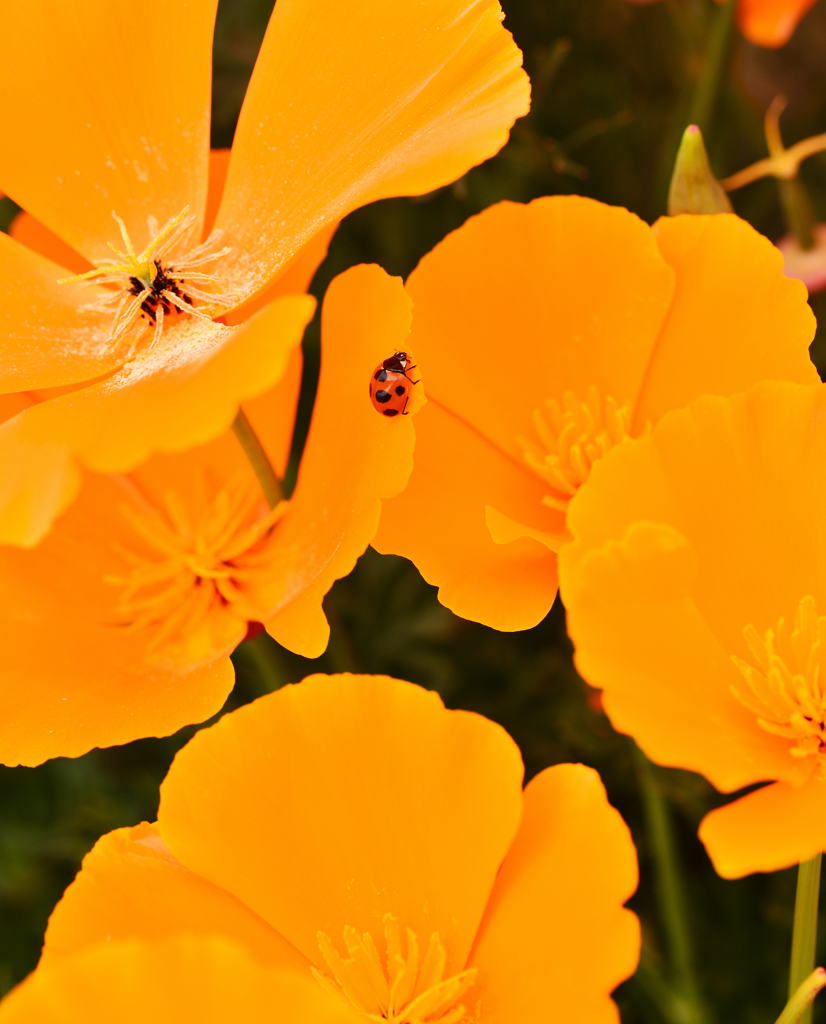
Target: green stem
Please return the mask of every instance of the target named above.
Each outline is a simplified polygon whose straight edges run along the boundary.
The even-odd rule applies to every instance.
[[[233,653],[232,657],[236,667],[252,675],[254,691],[258,696],[275,691],[290,682],[291,680],[279,655],[277,644],[265,631],[241,643]]]
[[[781,203],[787,228],[796,238],[801,249],[806,250],[812,249],[816,243],[813,232],[814,224],[814,217],[806,190],[799,178],[794,178],[789,180],[778,179]]]
[[[797,1024],[807,1012],[811,1016],[811,1007],[814,999],[818,993],[826,984],[826,971],[822,968],[817,968],[804,980],[796,991],[790,998],[786,1006],[777,1020],[776,1024]]]
[[[707,37],[702,72],[692,98],[688,123],[697,124],[703,133],[707,135],[724,67],[729,51],[729,45],[734,18],[735,0],[726,0],[715,13]]]
[[[357,673],[359,669],[353,649],[337,608],[332,599],[325,602],[324,610],[330,629],[330,635],[326,653],[329,666],[334,673]]]
[[[789,983],[789,997],[794,996],[802,984],[811,974],[815,965],[820,882],[821,860],[822,854],[818,853],[812,859],[799,863],[794,918]],[[808,1024],[811,1020],[811,1008],[807,1008],[800,1017],[801,1024]]]
[[[677,1003],[671,1016],[688,1024],[704,1024],[707,1016],[696,980],[686,900],[676,843],[668,807],[653,772],[651,764],[642,752],[635,747],[638,777],[643,800],[643,808],[654,862],[656,890],[669,953],[674,994]]]
[[[280,501],[284,500],[284,493],[281,482],[275,472],[262,444],[241,406],[232,424],[232,428],[258,480],[264,495],[270,508],[274,508]]]

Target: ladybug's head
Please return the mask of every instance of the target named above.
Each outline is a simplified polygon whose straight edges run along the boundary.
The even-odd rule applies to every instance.
[[[409,361],[406,352],[400,351],[396,351],[394,355],[384,360],[382,364],[384,369],[403,374]]]

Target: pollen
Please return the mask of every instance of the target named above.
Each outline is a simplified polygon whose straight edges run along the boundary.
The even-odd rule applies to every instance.
[[[741,672],[747,686],[731,687],[740,702],[757,715],[758,725],[769,733],[791,741],[790,755],[799,759],[814,758],[819,776],[826,779],[826,706],[821,669],[826,652],[826,616],[818,616],[814,597],[806,596],[800,600],[791,629],[784,618],[780,618],[775,629],[768,629],[762,637],[752,625],[746,627],[743,633],[755,664],[732,655],[732,660]]]
[[[108,242],[118,260],[97,262],[96,267],[86,273],[63,279],[59,283],[91,283],[106,286],[113,294],[85,308],[92,310],[113,312],[113,321],[109,342],[113,346],[128,337],[135,347],[148,330],[152,330],[152,347],[160,339],[167,318],[181,314],[210,322],[232,305],[233,295],[219,292],[220,282],[217,276],[202,270],[231,252],[229,248],[219,248],[222,232],[213,232],[205,242],[189,250],[184,248],[196,222],[186,207],[160,230],[154,217],[148,219],[149,244],[138,254],[124,222],[113,210],[112,215],[120,230],[124,251]]]
[[[532,413],[535,439],[517,438],[527,463],[553,490],[541,500],[543,505],[565,513],[572,497],[588,478],[593,464],[613,447],[630,439],[631,403],[620,406],[610,395],[603,399],[595,386],[590,386],[585,402],[570,391],[565,391],[561,403],[555,398],[548,398],[544,404]],[[651,429],[648,424],[644,433]]]
[[[475,982],[477,971],[475,967],[445,978],[446,952],[437,932],[432,934],[425,952],[421,958],[416,934],[409,928],[405,930],[404,950],[399,924],[394,915],[386,914],[383,920],[386,955],[383,961],[370,933],[360,935],[351,927],[344,928],[344,941],[349,958],[342,958],[326,935],[320,932],[318,936],[320,950],[334,980],[314,970],[314,974],[324,986],[345,995],[355,1008],[369,1020],[390,1022],[394,1024],[463,1024],[473,1019],[460,1000]]]
[[[286,500],[269,510],[256,484],[245,477],[236,479],[197,507],[174,491],[166,492],[161,507],[141,498],[124,505],[121,512],[136,535],[134,546],[116,545],[116,550],[128,567],[126,574],[107,577],[107,582],[122,589],[114,608],[114,624],[136,630],[146,628],[154,630],[148,644],[148,660],[169,660],[176,650],[197,658],[199,645],[221,646],[224,638],[234,636],[241,625],[266,618],[266,610],[257,606],[253,595],[255,579],[266,564],[274,530],[289,506]]]

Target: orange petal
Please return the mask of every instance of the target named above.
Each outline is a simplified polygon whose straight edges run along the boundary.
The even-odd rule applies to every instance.
[[[230,312],[224,319],[230,325],[244,322],[255,312],[279,296],[307,292],[319,266],[326,256],[331,239],[338,227],[338,220],[324,227],[304,245],[290,263],[286,265],[271,285],[241,308]]]
[[[353,209],[383,197],[423,193],[451,182],[501,148],[515,119],[527,112],[529,89],[518,49],[501,25],[502,11],[496,0],[393,0],[365,0],[356,6],[340,0],[325,5],[324,16],[301,0],[279,0],[256,64],[238,124],[224,202],[217,220],[234,251],[221,263],[236,289],[250,297],[263,288],[316,232]]]
[[[672,306],[662,329],[635,416],[637,430],[648,420],[655,422],[668,410],[684,406],[704,394],[733,394],[767,379],[789,380],[805,384],[816,384],[820,379],[807,351],[817,328],[804,285],[785,276],[780,251],[744,221],[732,215],[694,216],[663,217],[654,228],[663,257],[675,269],[678,285]]]
[[[417,415],[414,469],[405,492],[385,504],[373,546],[381,552],[399,554],[411,559],[428,582],[439,586],[439,601],[457,614],[501,630],[529,629],[548,613],[556,595],[556,556],[535,539],[525,537],[506,544],[495,543],[487,526],[486,506],[505,507],[517,516],[526,509],[534,523],[542,510],[541,499],[548,488],[437,402],[429,399],[427,406]],[[546,517],[561,529],[564,519],[556,512]]]
[[[619,1015],[609,993],[635,971],[640,945],[639,925],[635,915],[621,906],[637,886],[636,854],[628,829],[617,811],[608,804],[602,783],[594,769],[568,764],[548,768],[533,779],[524,792],[524,814],[520,829],[498,875],[469,964],[479,969],[478,982],[467,998],[481,995],[481,1018],[487,1024],[545,1024],[548,1020],[616,1024]]]
[[[231,325],[243,322],[275,298],[284,295],[306,292],[320,264],[326,256],[330,241],[338,226],[336,221],[327,225],[309,239],[293,259],[279,274],[274,284],[245,305],[243,309],[229,314],[222,319]],[[230,162],[231,150],[211,150],[209,188],[205,224],[205,234],[211,231],[221,203]]]
[[[0,394],[0,425],[36,403],[35,401],[28,393],[22,392],[12,393]]]
[[[113,626],[113,609],[119,590],[106,580],[124,573],[116,546],[134,547],[134,534],[120,511],[130,488],[122,478],[89,475],[78,500],[41,544],[32,551],[0,546],[0,643],[4,652],[4,685],[0,693],[0,763],[35,765],[55,756],[79,756],[93,747],[125,743],[142,736],[171,734],[185,725],[206,719],[220,709],[235,679],[227,650],[208,662],[176,669],[147,664],[147,630],[137,631]]]
[[[246,1024],[270,1024],[274,1020],[300,1024],[358,1024],[357,1016],[343,1001],[325,993],[309,973],[273,968],[258,961],[242,947],[219,936],[178,936],[157,943],[132,940],[103,943],[39,968],[0,1003],[0,1024],[87,1024],[91,1021],[116,1021],[121,1024],[181,1024],[224,1024],[228,1021],[242,1021]]]
[[[241,899],[323,969],[317,936],[321,930],[340,946],[345,925],[382,942],[384,916],[389,912],[418,935],[420,948],[436,930],[448,953],[448,975],[463,968],[497,871],[517,829],[521,808],[522,763],[516,745],[499,726],[473,713],[445,710],[437,694],[384,676],[311,676],[227,715],[200,733],[179,753],[161,789],[160,828],[165,843],[184,865]]]
[[[208,236],[214,226],[223,196],[230,161],[231,149],[211,149],[209,156],[209,166],[208,189],[204,221],[204,235]]]
[[[367,389],[376,365],[403,346],[409,330],[410,302],[399,278],[392,278],[375,265],[361,265],[337,277],[328,288],[322,312],[322,364],[313,417],[289,511],[278,526],[278,542],[257,599],[274,613],[265,626],[286,647],[311,658],[320,655],[327,645],[328,629],[319,605],[335,580],[348,574],[375,534],[383,499],[397,493],[405,486],[412,468],[414,433],[412,416],[383,417],[374,410]]]
[[[801,19],[817,0],[738,0],[737,9],[737,18],[741,31],[751,42],[761,46],[773,48],[783,46],[791,37]]]
[[[767,382],[732,399],[706,398],[665,416],[650,437],[617,447],[600,461],[569,507],[568,525],[576,541],[560,554],[560,579],[578,666],[587,681],[604,689],[605,708],[618,728],[631,733],[655,761],[703,772],[719,789],[732,790],[767,778],[802,783],[813,766],[790,756],[790,742],[767,732],[730,690],[744,683],[730,656],[753,661],[742,632],[751,624],[762,634],[782,617],[793,618],[801,597],[812,594],[819,608],[826,608],[820,524],[826,514],[826,480],[821,469],[826,457],[826,388]]]
[[[0,69],[0,133],[16,143],[4,147],[0,159],[0,188],[88,260],[112,258],[106,242],[122,243],[112,210],[124,219],[137,247],[149,242],[147,218],[152,215],[162,225],[188,205],[201,225],[207,193],[212,36],[217,0],[193,4],[183,0],[146,0],[138,20],[132,7],[100,0],[67,6],[53,0],[33,0],[24,4],[4,4],[0,10],[0,37],[6,41],[8,56]]]
[[[64,269],[25,247],[5,234],[0,233],[0,306],[2,313],[4,355],[0,369],[0,392],[14,392],[77,383],[98,377],[117,368],[123,360],[108,343],[112,315],[83,309],[85,305],[106,295],[102,288],[57,283],[67,275]]]
[[[121,828],[103,836],[83,861],[82,868],[53,911],[46,933],[41,966],[96,944],[134,938],[157,940],[181,934],[219,935],[242,946],[258,960],[272,965],[308,969],[307,960],[260,918],[230,894],[187,870],[170,854],[160,838],[157,825],[143,823],[133,828]]]
[[[18,242],[75,275],[81,274],[91,269],[91,264],[73,249],[26,211],[20,211],[12,222],[8,233]],[[70,276],[64,272],[63,277]]]
[[[764,787],[707,814],[700,825],[699,835],[718,873],[724,878],[737,878],[758,871],[768,872],[783,869],[805,860],[826,849],[826,782],[814,775],[804,786],[796,787],[780,782]]]
[[[110,379],[37,405],[0,426],[0,457],[8,475],[0,517],[0,543],[31,545],[38,542],[71,493],[75,459],[100,472],[124,472],[146,459],[154,451],[179,451],[205,442],[228,429],[240,402],[260,394],[274,384],[286,370],[289,358],[314,310],[314,300],[307,296],[288,296],[277,300],[247,323],[236,329],[187,319],[164,332],[156,348],[145,350]]]

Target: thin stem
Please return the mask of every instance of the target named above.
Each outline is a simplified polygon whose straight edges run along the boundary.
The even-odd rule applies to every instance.
[[[237,414],[233,422],[232,428],[258,480],[264,495],[270,508],[274,508],[280,501],[284,500],[284,493],[281,482],[275,472],[262,444],[243,409],[239,406]]]
[[[815,246],[814,229],[814,216],[806,190],[799,178],[795,177],[789,180],[778,179],[778,184],[785,222],[788,229],[796,238],[801,250],[811,250]]]
[[[817,968],[804,980],[796,991],[790,998],[786,1006],[777,1020],[776,1024],[797,1024],[807,1012],[811,1016],[811,1007],[814,999],[818,993],[826,984],[826,971],[822,968]]]
[[[802,984],[811,974],[815,965],[819,899],[821,862],[822,854],[818,853],[812,859],[799,863],[794,918],[789,983],[789,997],[794,996]],[[800,1017],[801,1024],[810,1024],[812,1010],[808,1007]]]
[[[233,653],[232,657],[237,667],[247,671],[252,677],[255,694],[260,696],[277,690],[291,681],[280,656],[276,642],[264,631],[254,637],[241,643]]]
[[[672,1016],[680,1018],[687,1024],[704,1024],[707,1016],[696,980],[686,900],[678,854],[669,809],[654,775],[651,764],[642,752],[635,747],[638,777],[643,800],[643,808],[654,861],[656,886],[660,910],[668,947],[675,998],[679,1003]]]
[[[329,665],[333,672],[338,673],[347,672],[354,673],[359,671],[357,661],[351,644],[345,629],[338,609],[332,600],[328,600],[325,604],[324,609],[330,629],[330,635],[326,654]]]
[[[735,0],[726,0],[715,13],[707,37],[703,69],[692,99],[688,123],[697,124],[707,136],[721,78],[728,52],[734,16]]]

